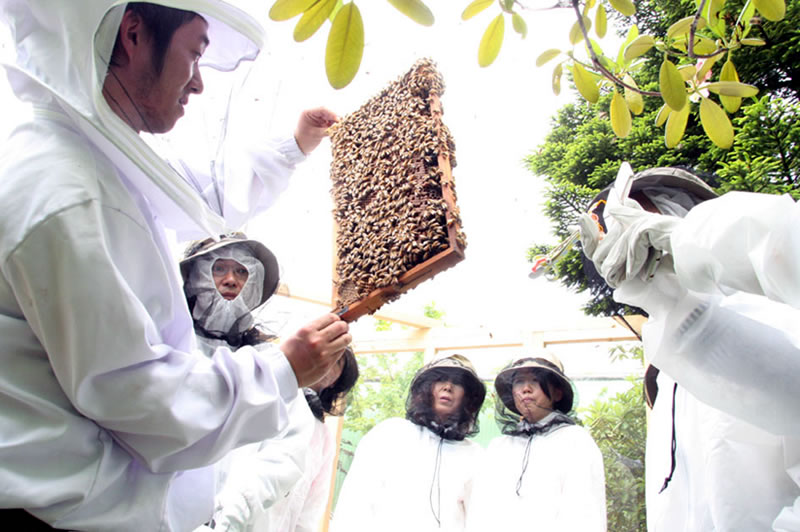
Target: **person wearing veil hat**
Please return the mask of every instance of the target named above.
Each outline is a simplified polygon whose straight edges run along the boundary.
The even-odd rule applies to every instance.
[[[603,290],[619,302],[641,308],[650,316],[641,331],[648,367],[645,374],[646,401],[650,409],[645,460],[645,489],[649,532],[680,530],[746,531],[753,530],[800,530],[800,418],[797,414],[800,355],[797,325],[800,278],[796,267],[800,245],[792,246],[800,213],[796,202],[787,196],[732,192],[720,196],[691,169],[671,167],[651,168],[636,172],[622,166],[618,180],[629,193],[619,194],[617,183],[601,191],[589,205],[608,200],[594,211],[599,226],[587,215],[582,218],[582,241],[587,271],[593,291]]]
[[[550,353],[535,357],[522,358],[509,363],[496,377],[496,420],[503,434],[490,442],[475,476],[473,493],[467,521],[467,531],[474,532],[491,530],[606,531],[606,506],[604,472],[602,454],[589,433],[572,418],[574,392],[572,383],[565,375],[560,361]]]
[[[0,0],[0,21],[7,25],[14,55],[3,64],[16,97],[34,108],[31,119],[17,127],[0,146],[0,360],[4,369],[0,378],[0,520],[19,531],[55,528],[100,531],[183,531],[205,523],[213,512],[214,463],[236,447],[280,434],[288,423],[287,404],[298,395],[298,387],[315,382],[330,370],[351,340],[346,323],[330,312],[283,341],[279,355],[269,356],[246,346],[234,352],[222,345],[209,358],[199,352],[170,242],[221,235],[267,207],[287,185],[294,167],[319,144],[336,116],[326,109],[303,112],[293,135],[273,144],[253,133],[254,146],[229,145],[246,153],[206,162],[206,173],[168,162],[141,134],[168,132],[204,88],[203,66],[229,72],[256,58],[264,42],[264,29],[250,14],[223,0],[54,2],[49,0]]]
[[[316,529],[328,500],[335,448],[335,440],[323,422],[326,415],[341,416],[344,412],[346,395],[356,383],[359,373],[354,351],[349,347],[323,378],[307,387],[288,405],[289,425],[279,436],[235,449],[218,463],[218,488],[214,516],[208,525],[196,530],[291,532]],[[213,239],[191,242],[187,247],[180,267],[184,281],[184,289],[201,349],[210,357],[221,344],[236,349],[248,345],[265,352],[275,353],[277,346],[272,342],[276,337],[256,326],[253,312],[273,295],[279,285],[279,269],[276,257],[266,246],[239,231]]]
[[[390,418],[373,427],[360,441],[340,493],[330,528],[335,532],[371,532],[378,530],[392,532],[448,530],[463,531],[470,502],[473,466],[482,451],[479,445],[465,438],[478,432],[477,417],[485,396],[485,387],[467,357],[456,354],[434,360],[421,368],[413,378],[406,402],[406,418]]]

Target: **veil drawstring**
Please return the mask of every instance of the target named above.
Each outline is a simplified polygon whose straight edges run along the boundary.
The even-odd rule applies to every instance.
[[[440,435],[440,440],[438,445],[433,476],[430,489],[429,498],[430,506],[435,519],[436,519],[438,527],[441,528],[441,491],[440,474],[442,449],[444,441],[444,437]],[[433,498],[434,490],[434,483],[436,486],[437,504],[438,508],[434,508],[434,502]]]

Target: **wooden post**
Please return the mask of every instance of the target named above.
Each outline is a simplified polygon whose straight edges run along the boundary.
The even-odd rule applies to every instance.
[[[344,417],[342,416],[335,417],[336,429],[336,449],[334,454],[329,496],[325,511],[322,517],[319,528],[319,532],[328,532],[330,519],[332,511],[334,497],[335,485],[338,469],[339,453],[340,451]],[[327,423],[332,417],[327,417],[326,424],[326,429],[330,429],[330,423]]]

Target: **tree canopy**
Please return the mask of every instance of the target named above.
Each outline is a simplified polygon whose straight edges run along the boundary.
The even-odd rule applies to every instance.
[[[717,148],[704,133],[700,122],[689,120],[682,140],[673,148],[667,148],[656,122],[661,102],[645,98],[642,113],[632,119],[631,133],[624,138],[616,137],[607,118],[613,95],[607,93],[599,97],[597,104],[590,106],[581,100],[562,107],[551,120],[552,127],[544,143],[536,148],[525,160],[528,169],[548,182],[544,208],[557,237],[564,239],[577,223],[577,216],[587,208],[590,200],[604,187],[612,182],[621,163],[627,160],[636,171],[659,166],[681,166],[690,168],[703,178],[720,193],[735,190],[769,193],[788,193],[800,199],[800,161],[797,154],[800,131],[797,78],[792,78],[798,65],[797,56],[800,52],[800,4],[791,2],[785,18],[778,22],[764,22],[759,27],[764,35],[784,39],[779,42],[770,37],[765,46],[743,48],[737,51],[744,59],[736,61],[741,75],[764,85],[759,97],[747,98],[731,118],[736,132],[731,150]],[[590,298],[583,310],[590,315],[614,315],[634,311],[614,302],[606,286],[590,288],[578,249],[573,249],[553,270],[554,276],[571,289],[579,291],[590,290]],[[637,23],[656,33],[664,31],[680,16],[680,2],[647,2],[638,3]],[[647,89],[655,86],[659,73],[657,68],[643,68],[639,75],[640,87]],[[537,245],[528,250],[529,259],[548,251],[548,246]],[[784,57],[796,58],[790,65],[781,62]],[[712,69],[722,69],[719,61]]]

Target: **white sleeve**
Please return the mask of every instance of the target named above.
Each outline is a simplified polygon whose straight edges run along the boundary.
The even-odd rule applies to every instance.
[[[645,349],[654,365],[667,373],[699,399],[716,408],[776,434],[800,435],[800,414],[797,409],[800,399],[798,380],[800,372],[800,310],[761,296],[739,292],[729,296],[712,296],[691,292],[660,321],[645,324],[643,331]],[[653,327],[664,327],[663,333],[651,334]]]
[[[191,326],[169,327],[185,313],[185,303],[174,290],[174,268],[162,258],[148,230],[123,213],[89,200],[59,212],[35,227],[1,266],[26,320],[46,352],[55,376],[69,402],[63,405],[111,432],[117,442],[155,473],[198,468],[215,462],[232,448],[277,435],[288,423],[286,404],[297,395],[297,381],[285,356],[277,349],[265,354],[248,347],[234,352],[220,347],[210,360],[198,352],[178,351],[174,345],[190,346]]]
[[[800,223],[800,208],[790,197],[742,193],[730,193],[695,207],[672,236],[675,267],[679,281],[691,291],[666,316],[644,326],[645,347],[654,365],[665,371],[699,399],[719,409],[777,434],[800,435],[800,415],[795,407],[800,401],[800,388],[797,384],[800,367],[800,270],[800,233],[796,229]]]
[[[731,192],[719,198],[705,202],[692,209],[676,228],[671,237],[675,270],[682,285],[695,292],[728,294],[737,291],[753,293],[800,308],[800,230],[800,206],[788,195],[781,196],[738,192]]]
[[[251,531],[253,523],[264,516],[265,512],[290,491],[304,473],[306,459],[316,422],[308,407],[305,399],[301,394],[289,406],[290,421],[286,432],[279,437],[266,440],[257,446],[247,446],[233,451],[224,485],[217,495],[217,510],[214,515],[215,529],[225,532]]]
[[[289,179],[298,164],[307,158],[299,148],[293,136],[287,138],[249,141],[244,149],[239,142],[225,142],[225,157],[220,161],[215,162],[213,169],[201,170],[184,161],[180,163],[185,179],[197,189],[210,207],[224,218],[228,227],[239,228],[251,218],[269,208],[288,186]],[[197,236],[181,234],[178,238],[185,240]]]
[[[317,422],[317,431],[320,436],[319,447],[314,447],[311,451],[321,453],[320,467],[313,479],[294,532],[316,532],[327,507],[331,488],[332,477],[334,470],[334,461],[336,457],[336,442],[334,437],[330,434],[329,429],[323,422]]]
[[[800,490],[800,438],[783,438],[784,454],[784,463],[785,469],[789,477]],[[800,495],[794,499],[791,504],[783,508],[773,523],[773,530],[777,532],[789,532],[800,530]]]

